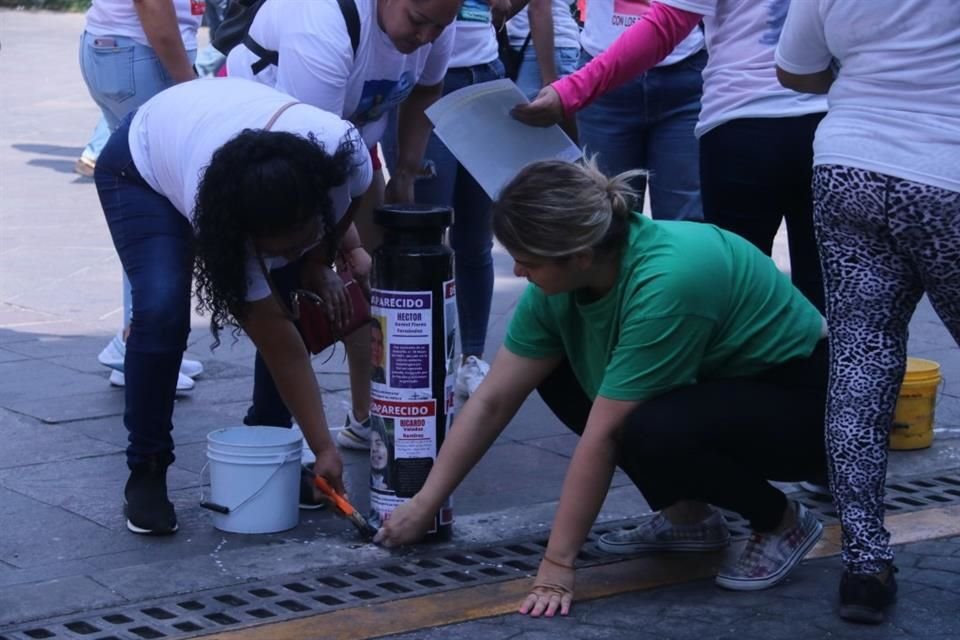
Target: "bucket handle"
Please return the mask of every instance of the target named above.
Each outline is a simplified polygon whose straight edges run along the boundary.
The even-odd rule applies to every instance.
[[[209,459],[203,466],[200,473],[200,498],[199,505],[203,508],[226,515],[237,510],[260,494],[286,463],[294,459],[299,459],[302,452],[298,449],[276,459],[276,465],[273,471],[257,490],[234,506],[227,506],[204,499],[204,486],[211,483],[203,481],[209,466]]]
[[[941,378],[938,384],[934,403],[934,407],[938,407],[944,395],[944,390],[947,382],[946,377],[941,374]]]

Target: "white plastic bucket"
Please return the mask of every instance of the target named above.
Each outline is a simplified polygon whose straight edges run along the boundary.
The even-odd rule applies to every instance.
[[[210,474],[210,501],[201,500],[201,504],[213,511],[213,524],[219,530],[237,533],[269,533],[282,531],[295,527],[299,520],[299,496],[301,441],[300,435],[290,429],[275,427],[243,427],[222,428],[207,435],[207,455]]]

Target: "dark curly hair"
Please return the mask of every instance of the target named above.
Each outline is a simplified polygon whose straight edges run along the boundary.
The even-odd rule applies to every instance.
[[[219,343],[219,330],[225,326],[233,326],[236,334],[245,311],[247,288],[246,266],[250,241],[253,237],[277,235],[298,230],[317,217],[321,219],[324,239],[331,256],[337,241],[334,231],[334,211],[329,191],[345,183],[352,167],[351,158],[357,143],[353,136],[346,138],[331,156],[313,134],[306,137],[287,132],[246,129],[226,143],[215,152],[201,179],[196,197],[194,273],[198,312],[209,311],[215,348]]]

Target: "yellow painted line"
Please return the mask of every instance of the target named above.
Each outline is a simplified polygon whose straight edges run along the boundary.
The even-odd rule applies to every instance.
[[[422,596],[350,608],[279,623],[264,622],[234,631],[223,632],[205,636],[209,640],[355,640],[362,638],[374,638],[485,618],[515,612],[530,587],[530,579],[523,578]],[[664,554],[580,569],[577,573],[576,601],[581,602],[635,591],[644,590],[711,577],[715,574],[723,558],[723,553],[707,554]],[[960,535],[960,505],[891,515],[885,520],[894,545]],[[840,525],[826,526],[823,537],[806,558],[811,559],[837,555],[840,550]]]

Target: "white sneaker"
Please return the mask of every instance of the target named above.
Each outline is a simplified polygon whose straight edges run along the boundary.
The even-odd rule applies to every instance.
[[[605,552],[613,554],[632,554],[655,551],[677,551],[694,552],[711,551],[727,547],[730,542],[730,534],[725,520],[719,511],[713,510],[709,517],[698,523],[687,525],[673,524],[659,512],[641,522],[634,528],[613,531],[602,535],[597,542],[597,546]]]
[[[813,513],[799,502],[793,502],[797,522],[793,527],[779,534],[753,532],[739,557],[721,568],[715,579],[717,585],[730,590],[747,591],[765,589],[781,582],[814,546],[823,533],[823,525]]]
[[[83,154],[76,160],[74,167],[74,172],[84,177],[93,178],[96,164],[96,159]]]
[[[125,352],[125,343],[122,337],[122,331],[115,335],[98,356],[98,361],[105,366],[119,372],[123,372]],[[202,374],[205,369],[200,361],[182,358],[180,368],[180,374],[192,379]]]
[[[482,382],[488,373],[490,368],[489,364],[475,356],[469,356],[466,360],[459,368],[457,372],[455,386],[455,394],[460,397],[467,398],[473,394]]]
[[[194,380],[187,376],[179,372],[176,389],[178,391],[189,391],[193,389],[195,385]],[[123,387],[125,386],[125,375],[122,371],[114,369],[110,374],[109,381],[112,386]]]
[[[356,420],[351,410],[347,414],[345,425],[343,429],[337,432],[336,437],[337,443],[342,447],[350,449],[365,450],[369,450],[371,429],[369,416],[365,421],[361,422]]]
[[[302,446],[301,453],[301,463],[304,465],[312,465],[316,460],[316,456],[310,448],[304,437],[301,429],[299,425],[296,421],[292,421],[291,429],[301,437]]]
[[[204,368],[201,362],[192,359],[182,358],[180,368],[179,370],[181,374],[192,379],[197,377],[203,373]]]
[[[122,338],[122,333],[117,333],[98,355],[98,361],[103,365],[114,370],[122,372],[124,366],[125,348],[125,344]]]

